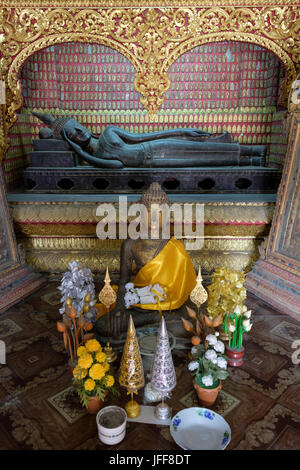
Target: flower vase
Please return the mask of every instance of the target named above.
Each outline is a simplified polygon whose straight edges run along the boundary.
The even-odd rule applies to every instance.
[[[89,398],[89,401],[87,407],[87,412],[90,414],[96,414],[103,408],[104,404],[104,400],[102,400],[98,397],[97,396],[93,396]]]
[[[200,403],[203,407],[208,407],[212,406],[215,402],[217,398],[218,394],[222,387],[222,385],[220,381],[218,385],[218,386],[214,388],[205,388],[198,385],[194,378],[193,383],[193,385],[197,393],[198,399]]]
[[[226,344],[225,353],[228,359],[228,365],[235,367],[241,366],[243,363],[244,352],[244,348],[242,345],[241,348],[233,348],[227,345]]]

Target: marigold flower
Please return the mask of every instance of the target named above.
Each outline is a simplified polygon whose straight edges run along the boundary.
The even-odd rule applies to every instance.
[[[83,355],[84,354],[88,353],[87,348],[86,350],[85,346],[79,346],[77,350],[77,356],[79,357]]]
[[[100,343],[95,339],[89,339],[85,344],[86,349],[90,352],[97,352],[101,350],[102,350]]]
[[[109,387],[113,386],[115,381],[114,382],[114,377],[110,375],[107,375],[106,378],[106,386]]]
[[[88,353],[86,353],[79,357],[78,362],[78,367],[80,368],[87,369],[92,365],[93,361],[92,355]]]
[[[74,378],[78,380],[81,380],[86,377],[87,373],[87,370],[85,369],[79,368],[78,366],[74,368],[73,373]]]
[[[96,357],[96,361],[100,363],[103,363],[106,359],[107,357],[105,353],[101,351],[99,351],[98,353],[97,351]]]
[[[85,390],[88,391],[93,391],[95,387],[96,384],[95,381],[89,378],[85,381],[84,386]]]
[[[104,376],[105,375],[105,371],[101,364],[97,364],[99,363],[95,364],[90,368],[89,375],[92,379],[97,380],[101,380]]]

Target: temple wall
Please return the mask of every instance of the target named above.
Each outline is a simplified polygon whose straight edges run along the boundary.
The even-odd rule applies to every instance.
[[[22,172],[28,161],[28,155],[32,148],[32,139],[37,138],[41,123],[29,113],[33,109],[52,113],[58,116],[73,115],[97,135],[109,124],[120,126],[131,132],[147,132],[178,127],[198,127],[210,132],[228,131],[242,144],[268,144],[268,165],[282,167],[286,145],[282,130],[283,111],[278,111],[279,89],[285,70],[273,53],[253,44],[226,41],[198,46],[180,56],[171,66],[169,72],[171,84],[165,95],[165,99],[156,116],[151,118],[140,101],[140,94],[134,89],[135,69],[128,59],[115,50],[103,45],[80,43],[68,43],[51,46],[30,56],[22,70],[23,104],[16,122],[10,131],[10,145],[4,165],[5,178],[9,189],[21,183]]]

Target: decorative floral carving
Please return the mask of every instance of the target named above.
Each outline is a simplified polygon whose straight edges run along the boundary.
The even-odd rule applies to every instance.
[[[196,2],[191,2],[195,7],[185,7],[183,0],[172,7],[163,8],[163,1],[159,9],[152,7],[157,2],[146,2],[150,7],[136,8],[125,8],[130,1],[122,2],[122,6],[117,2],[105,3],[106,9],[96,8],[93,2],[70,1],[66,0],[59,5],[43,7],[43,0],[22,2],[13,10],[13,1],[7,0],[3,4],[8,6],[0,11],[0,27],[1,77],[7,81],[7,129],[16,121],[16,110],[22,105],[22,94],[19,73],[26,59],[36,51],[54,44],[72,41],[101,43],[115,49],[129,59],[137,70],[134,85],[137,91],[141,93],[141,101],[152,118],[164,101],[164,94],[170,86],[168,71],[170,66],[178,57],[191,48],[208,42],[229,40],[250,42],[269,49],[284,63],[287,73],[282,95],[282,99],[286,101],[288,92],[300,65],[299,49],[300,45],[300,12],[297,6],[277,2],[277,6],[272,6],[272,2],[265,1],[257,2],[257,7],[249,6],[249,2],[245,0],[245,6],[235,6],[233,0],[228,0],[223,7],[204,5],[200,8],[196,7]]]

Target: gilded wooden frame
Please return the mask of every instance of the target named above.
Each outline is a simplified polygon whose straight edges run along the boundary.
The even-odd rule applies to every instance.
[[[300,275],[300,216],[299,218],[300,210],[300,89],[298,95],[294,94],[296,105],[292,99],[293,92],[291,93],[289,106],[290,118],[289,144],[287,150],[283,172],[280,185],[277,196],[277,200],[273,219],[269,235],[267,241],[265,257],[268,262],[278,266],[298,276]],[[300,75],[298,81],[300,87]]]
[[[6,197],[5,185],[3,177],[1,167],[0,170],[0,222],[4,238],[5,243],[8,253],[8,255],[4,261],[0,263],[0,275],[2,276],[12,269],[20,264],[19,255],[17,244],[13,228],[13,224],[12,222]]]

